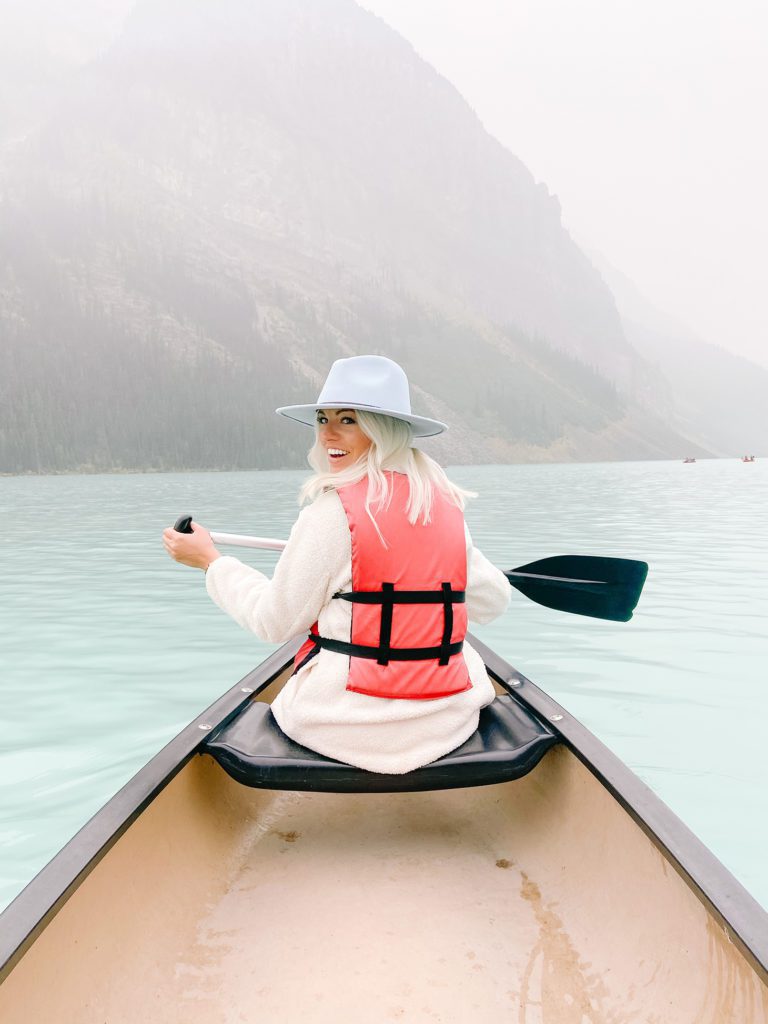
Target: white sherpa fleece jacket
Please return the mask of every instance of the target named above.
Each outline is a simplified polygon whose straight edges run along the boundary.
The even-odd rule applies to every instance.
[[[471,690],[436,700],[387,699],[346,691],[349,656],[322,650],[291,678],[271,706],[281,730],[295,741],[322,754],[373,772],[401,774],[429,763],[461,745],[477,729],[479,710],[491,702],[495,693],[479,655],[465,642],[463,651],[472,683]],[[331,598],[334,593],[352,590],[351,535],[344,510],[336,491],[327,491],[301,511],[271,579],[232,556],[216,558],[206,573],[206,588],[213,601],[240,624],[266,642],[280,643],[306,632],[318,620],[320,635],[350,642],[352,604]],[[488,623],[507,609],[511,589],[505,576],[474,547],[467,530],[467,568],[466,608],[470,621]]]

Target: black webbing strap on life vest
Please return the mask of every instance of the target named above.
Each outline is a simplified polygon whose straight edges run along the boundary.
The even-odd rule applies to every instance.
[[[378,604],[382,606],[379,643],[376,647],[325,638],[310,632],[310,639],[318,646],[333,652],[377,661],[379,665],[385,666],[391,661],[407,661],[438,660],[440,665],[447,665],[450,658],[462,650],[464,641],[450,643],[453,627],[453,603],[465,603],[466,597],[465,591],[453,591],[450,582],[442,582],[440,591],[396,591],[393,583],[382,583],[382,591],[365,591],[334,594],[334,598],[360,604]],[[440,646],[420,648],[391,648],[391,635],[394,604],[442,604],[444,611],[444,625]]]
[[[453,629],[453,613],[452,592],[450,582],[442,582],[442,590],[444,617],[444,628],[441,643],[441,655],[439,661],[439,665],[447,665],[450,656],[448,650]]]

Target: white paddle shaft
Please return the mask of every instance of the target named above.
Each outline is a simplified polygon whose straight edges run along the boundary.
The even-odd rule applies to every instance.
[[[286,547],[287,541],[281,539],[267,538],[216,532],[211,532],[211,538],[215,544],[230,545],[244,547],[281,551]]]
[[[214,543],[218,544],[281,551],[285,548],[287,541],[280,539],[266,538],[217,532],[211,532],[211,537]],[[606,581],[598,581],[544,576],[533,574],[510,571],[505,575],[536,580],[543,580],[558,582],[583,584],[594,583],[602,583]]]
[[[215,544],[229,545],[260,549],[282,551],[287,544],[285,540],[215,532],[211,532],[211,538]],[[579,579],[567,577],[556,577],[519,572],[512,570],[505,572],[508,578],[512,577],[557,583],[586,584],[596,584],[607,585],[606,581]]]

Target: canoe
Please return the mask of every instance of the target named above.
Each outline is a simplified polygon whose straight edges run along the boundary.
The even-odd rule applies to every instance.
[[[768,916],[734,878],[642,782],[561,706],[474,637],[499,694],[468,743],[433,765],[404,776],[379,776],[326,759],[290,742],[276,727],[268,705],[289,675],[298,640],[275,652],[172,740],[80,831],[0,916],[0,1020],[5,1024],[172,1024],[248,1022],[513,1022],[517,1024],[763,1024],[768,1021]]]

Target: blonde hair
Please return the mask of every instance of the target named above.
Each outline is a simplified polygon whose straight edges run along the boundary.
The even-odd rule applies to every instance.
[[[372,442],[366,452],[350,467],[337,473],[330,472],[328,457],[316,434],[315,443],[308,453],[308,462],[316,472],[301,488],[299,499],[300,503],[313,500],[326,490],[351,485],[368,476],[368,485],[365,508],[386,547],[375,519],[376,512],[389,506],[391,492],[386,471],[397,471],[406,475],[409,482],[409,498],[405,509],[409,522],[413,524],[420,520],[425,525],[430,522],[434,489],[438,490],[463,511],[467,499],[476,496],[475,492],[468,491],[451,482],[444,471],[435,460],[413,446],[412,429],[407,422],[385,415],[364,410],[354,410],[361,430]]]

